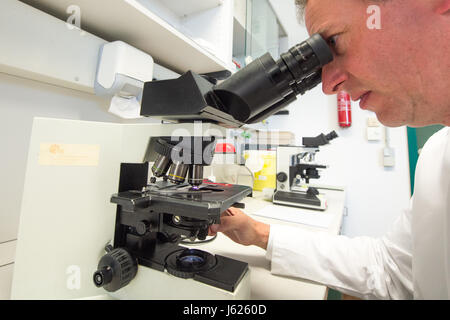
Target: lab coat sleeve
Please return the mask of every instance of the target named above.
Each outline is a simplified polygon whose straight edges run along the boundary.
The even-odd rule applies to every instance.
[[[409,209],[399,216],[386,236],[379,239],[364,237],[351,238],[344,236],[332,235],[325,232],[314,232],[294,227],[289,227],[273,224],[270,228],[269,240],[266,257],[271,260],[271,270],[272,274],[298,277],[314,281],[347,294],[365,299],[413,299],[411,225],[411,210]]]

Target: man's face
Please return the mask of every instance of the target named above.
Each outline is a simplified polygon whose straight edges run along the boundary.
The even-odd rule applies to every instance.
[[[441,123],[436,117],[446,102],[443,97],[437,97],[437,93],[448,92],[448,81],[439,84],[440,76],[448,78],[449,76],[441,72],[439,65],[443,59],[442,49],[437,44],[444,39],[433,35],[435,26],[431,20],[436,18],[430,4],[434,0],[393,0],[385,2],[379,2],[356,0],[309,0],[305,14],[306,26],[310,34],[319,33],[328,41],[334,52],[334,61],[323,68],[323,91],[327,94],[335,94],[342,89],[349,92],[353,101],[360,100],[360,108],[374,111],[381,122],[388,126],[397,126],[404,125],[419,126],[435,123]],[[368,5],[379,5],[381,29],[369,29],[367,22],[374,12],[367,12]]]

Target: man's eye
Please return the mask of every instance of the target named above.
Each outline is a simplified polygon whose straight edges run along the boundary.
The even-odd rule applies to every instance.
[[[329,45],[333,48],[336,48],[337,45],[338,35],[335,35],[333,36],[329,38],[328,37],[328,41]]]

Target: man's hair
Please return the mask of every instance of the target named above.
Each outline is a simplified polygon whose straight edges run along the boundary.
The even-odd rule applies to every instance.
[[[297,18],[299,22],[303,22],[304,18],[304,13],[308,0],[295,0],[295,4],[297,9]]]
[[[301,13],[303,16],[303,13],[307,4],[308,0],[295,0],[295,4],[299,13]]]

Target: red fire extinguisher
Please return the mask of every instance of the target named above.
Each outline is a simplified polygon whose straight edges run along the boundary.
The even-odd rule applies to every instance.
[[[340,91],[337,96],[338,116],[338,121],[340,126],[343,127],[350,127],[351,125],[351,101],[350,96],[347,92],[343,91]]]

